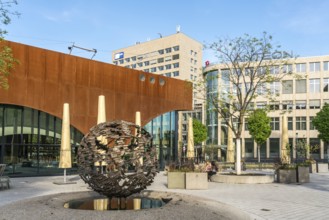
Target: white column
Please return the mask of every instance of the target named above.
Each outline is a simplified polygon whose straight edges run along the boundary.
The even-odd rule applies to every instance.
[[[100,95],[98,98],[98,109],[97,124],[99,124],[105,122],[106,122],[106,116],[105,101],[105,97],[104,95]]]

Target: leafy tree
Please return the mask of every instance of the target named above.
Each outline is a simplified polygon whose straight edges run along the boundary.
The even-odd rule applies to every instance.
[[[8,89],[9,85],[8,84],[8,77],[10,73],[10,71],[18,61],[14,58],[12,52],[11,48],[5,45],[4,42],[4,35],[8,32],[0,27],[0,88],[7,89]],[[18,1],[14,0],[10,1],[11,0],[0,0],[0,22],[5,25],[6,25],[10,24],[11,20],[10,16],[17,16],[20,14],[19,13],[11,11],[10,9],[12,5],[16,5]]]
[[[200,122],[199,120],[195,119],[193,119],[193,127],[194,141],[195,145],[200,144],[207,139],[207,127]]]
[[[236,139],[236,173],[241,175],[241,136],[244,119],[252,108],[251,103],[259,96],[263,96],[268,99],[273,101],[280,91],[275,90],[276,87],[270,87],[275,83],[280,83],[281,79],[287,75],[292,73],[288,61],[293,62],[292,57],[289,53],[280,49],[280,45],[274,44],[271,36],[264,32],[262,36],[258,38],[247,35],[231,39],[220,39],[216,42],[212,43],[206,47],[214,51],[219,60],[221,72],[214,77],[220,77],[218,81],[225,82],[220,84],[220,88],[218,92],[210,92],[207,83],[214,76],[205,74],[205,82],[199,84],[202,91],[207,90],[208,109],[217,112],[221,120],[232,129]]]
[[[256,109],[256,110],[252,112],[249,116],[247,120],[248,122],[248,129],[250,134],[254,139],[257,144],[257,152],[258,162],[260,162],[260,150],[261,144],[262,144],[267,140],[271,133],[271,128],[270,123],[271,119],[267,116],[266,111],[263,109]]]
[[[313,124],[317,130],[319,132],[318,137],[326,143],[329,143],[329,104],[327,103],[325,103],[325,104],[322,108],[316,115],[313,119],[312,124],[313,122]],[[327,145],[327,149],[328,155],[329,153],[329,145]],[[329,159],[329,155],[328,156]]]

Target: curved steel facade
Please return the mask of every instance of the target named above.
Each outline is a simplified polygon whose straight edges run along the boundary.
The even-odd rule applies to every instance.
[[[9,78],[10,89],[6,90],[2,90],[0,94],[0,103],[18,105],[40,110],[60,118],[62,118],[63,103],[70,103],[70,117],[71,125],[83,133],[86,133],[93,126],[97,123],[97,117],[98,95],[104,95],[106,99],[106,111],[107,121],[116,120],[120,119],[134,122],[135,112],[140,110],[142,118],[142,125],[144,125],[155,117],[167,112],[175,110],[192,110],[192,88],[191,84],[184,81],[122,67],[61,53],[38,48],[13,42],[6,42],[6,44],[12,48],[14,57],[18,59],[19,63],[12,72]]]

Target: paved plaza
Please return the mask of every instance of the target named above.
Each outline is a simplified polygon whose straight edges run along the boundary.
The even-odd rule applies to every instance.
[[[310,174],[311,182],[302,184],[281,184],[277,183],[265,184],[229,184],[210,182],[208,190],[189,190],[167,189],[166,175],[161,171],[156,177],[154,183],[147,190],[176,193],[202,200],[211,200],[221,208],[226,207],[220,204],[225,204],[227,209],[233,208],[230,210],[238,209],[247,214],[252,219],[328,219],[329,213],[329,173],[324,173]],[[6,189],[0,190],[0,209],[25,200],[47,195],[72,192],[91,191],[78,176],[69,176],[68,179],[78,182],[77,184],[59,185],[52,184],[56,181],[61,181],[63,177],[58,176],[56,177],[41,177],[11,178],[11,189]],[[163,219],[166,219],[163,215]]]

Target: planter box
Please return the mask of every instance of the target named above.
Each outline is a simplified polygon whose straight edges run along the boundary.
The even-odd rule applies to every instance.
[[[277,181],[280,183],[296,183],[297,181],[297,176],[296,169],[279,169],[277,175]]]
[[[186,180],[185,178],[186,189],[208,189],[208,180],[207,173],[189,172],[187,172],[185,176]]]
[[[328,163],[318,163],[317,165],[317,169],[318,173],[328,172]]]
[[[185,189],[185,172],[168,172],[167,177],[167,187],[171,189]]]
[[[297,170],[297,182],[300,183],[306,183],[310,182],[309,167],[298,167]]]
[[[312,173],[316,173],[317,171],[317,167],[316,163],[313,163],[309,165],[309,172]]]

